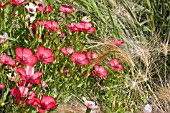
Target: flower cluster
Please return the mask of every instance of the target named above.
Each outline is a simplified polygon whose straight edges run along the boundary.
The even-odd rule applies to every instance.
[[[17,47],[15,50],[16,54],[16,61],[14,60],[9,56],[5,53],[0,57],[0,63],[5,65],[12,66],[17,66],[15,71],[16,72],[20,75],[19,76],[18,87],[13,87],[11,90],[11,95],[17,100],[15,101],[23,106],[24,106],[27,104],[34,106],[32,107],[37,106],[40,113],[44,113],[45,111],[50,109],[56,107],[56,102],[54,97],[50,96],[48,96],[45,94],[42,95],[42,99],[40,99],[36,93],[31,89],[33,89],[33,85],[35,86],[41,84],[42,82],[42,88],[45,88],[46,84],[46,82],[45,81],[41,82],[43,73],[39,71],[35,71],[34,65],[35,67],[35,65],[38,61],[39,60],[44,63],[47,64],[54,62],[55,58],[54,58],[52,50],[48,48],[46,48],[42,46],[38,46],[38,48],[36,52],[36,57],[34,54],[32,50],[28,48],[26,48],[22,49],[21,47]],[[11,81],[15,81],[14,78],[11,77],[11,74],[9,74],[8,77]],[[21,65],[18,63],[20,63],[26,66],[26,69],[23,68],[25,67],[19,66],[18,66],[15,64]],[[5,85],[1,84],[3,85],[0,85],[0,88],[5,88]]]
[[[46,22],[41,21],[37,21],[37,23],[41,28],[41,26],[45,26],[49,31],[54,32],[55,32],[61,29],[58,23],[54,21],[48,20],[44,21]]]
[[[75,23],[67,24],[67,27],[73,32],[88,32],[86,33],[91,34],[96,31],[96,28],[89,22],[83,22],[83,21],[79,23]]]

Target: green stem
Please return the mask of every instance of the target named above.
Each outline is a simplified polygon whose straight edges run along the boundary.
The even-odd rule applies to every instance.
[[[90,107],[89,109],[88,107],[86,110],[86,113],[90,113],[91,111]]]

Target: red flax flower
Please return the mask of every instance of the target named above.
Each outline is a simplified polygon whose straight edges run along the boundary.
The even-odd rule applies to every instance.
[[[32,51],[28,48],[24,48],[23,51],[21,47],[18,47],[15,49],[16,53],[16,58],[18,61],[19,62],[25,65],[33,66],[37,61],[37,59],[34,55]]]
[[[99,77],[103,78],[107,76],[108,74],[105,68],[103,67],[105,66],[100,66],[96,64],[94,67],[94,71]]]
[[[16,70],[20,75],[22,80],[25,81],[27,81],[34,84],[40,84],[41,80],[42,73],[40,71],[36,72],[35,73],[34,67],[28,66],[27,65],[26,70],[22,67],[18,67]]]
[[[32,91],[28,92],[28,100],[24,103],[32,105],[32,107],[39,105],[40,101],[40,99],[39,99],[37,94],[35,92]]]
[[[1,4],[0,3],[0,8],[2,8],[9,4],[11,2],[5,2]]]
[[[96,32],[96,28],[89,22],[82,22],[78,23],[74,23],[68,24],[66,26],[73,32],[87,32],[88,34],[92,34],[95,30]]]
[[[36,53],[38,59],[42,61],[43,63],[48,64],[51,62],[54,62],[55,59],[53,55],[51,54],[53,54],[51,49],[47,48],[42,47],[44,46],[39,46]]]
[[[24,2],[24,0],[10,0],[14,5],[18,5],[27,4],[29,2]]]
[[[11,95],[15,97],[16,97],[16,102],[19,103],[20,103],[21,98],[24,98],[28,92],[29,89],[27,87],[21,86],[23,87],[15,88],[15,87],[11,89]]]
[[[120,60],[116,58],[114,59],[109,61],[110,63],[111,68],[115,70],[119,71],[123,70],[123,66],[120,64]]]
[[[44,12],[46,14],[52,12],[53,9],[52,8],[49,4],[48,6],[47,4],[46,9]]]
[[[117,46],[118,46],[125,45],[123,44],[125,43],[120,40],[115,40],[117,39],[113,40],[113,43]]]
[[[77,52],[74,52],[71,56],[71,60],[76,64],[80,66],[85,66],[83,65],[89,64],[89,60],[85,54]]]
[[[69,46],[70,47],[62,47],[61,50],[62,53],[67,56],[68,55],[72,53],[73,52],[73,48]]]
[[[57,22],[53,22],[50,20],[46,20],[44,23],[44,25],[48,30],[52,32],[57,32],[55,31],[60,30],[59,24]]]
[[[50,108],[55,108],[56,106],[56,99],[55,101],[54,97],[50,96],[48,96],[45,94],[43,94],[42,99],[41,99],[38,107],[38,111],[39,113],[43,113],[47,110],[52,109]]]
[[[16,66],[15,60],[12,60],[12,58],[6,54],[4,53],[0,58],[0,64],[4,64],[10,66]]]
[[[59,9],[59,11],[60,11],[67,14],[73,13],[74,11],[72,6],[61,5]]]

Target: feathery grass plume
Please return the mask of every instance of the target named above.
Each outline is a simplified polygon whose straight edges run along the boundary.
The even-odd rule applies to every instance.
[[[152,96],[151,98],[152,102],[151,102],[153,109],[153,113],[169,113],[170,111],[170,103],[169,105],[170,101],[170,87],[168,86],[162,86],[164,87],[157,86],[157,89],[159,90],[155,91],[156,96],[158,97],[158,101],[156,101]]]
[[[87,43],[93,43],[97,44],[95,46],[97,47],[96,50],[99,55],[98,61],[100,61],[96,63],[98,63],[102,62],[102,61],[111,55],[115,55],[122,60],[127,63],[130,67],[134,67],[134,64],[132,60],[129,55],[125,53],[127,53],[125,49],[123,47],[119,47],[117,46],[113,43],[113,39],[109,38],[104,38],[103,40],[99,42],[100,41],[95,41],[91,40],[91,41]]]
[[[163,50],[163,54],[164,52],[165,57],[167,57],[168,53],[170,50],[170,46],[168,45],[169,43],[170,35],[169,37],[165,43],[161,43]]]

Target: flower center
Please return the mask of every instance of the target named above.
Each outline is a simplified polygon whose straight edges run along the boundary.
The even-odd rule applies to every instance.
[[[46,109],[46,105],[45,104],[41,104],[41,109],[45,110]]]

